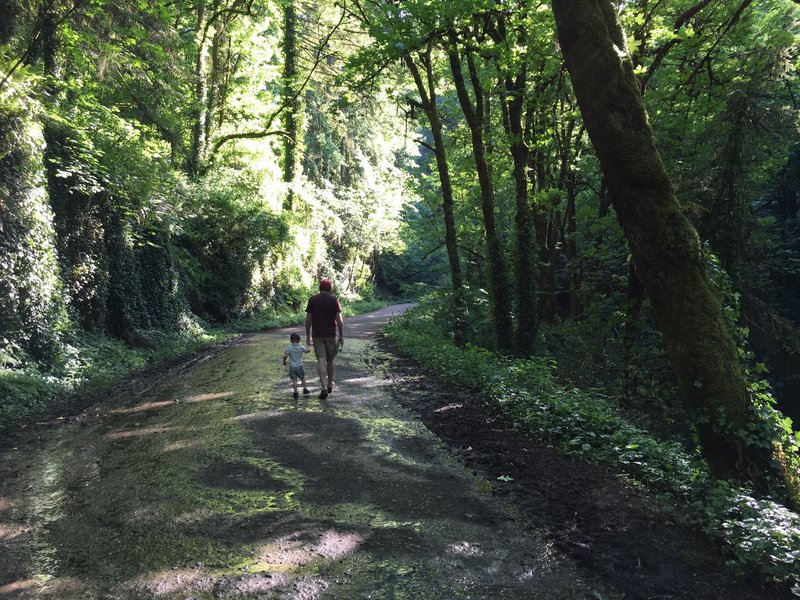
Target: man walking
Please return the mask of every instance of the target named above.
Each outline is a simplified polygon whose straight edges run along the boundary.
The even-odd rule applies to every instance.
[[[324,399],[334,390],[334,358],[337,352],[343,345],[343,323],[339,301],[331,294],[332,285],[328,279],[321,279],[319,286],[320,293],[311,297],[308,302],[306,310],[307,315],[305,324],[307,337],[306,342],[307,346],[311,345],[313,340],[313,347],[317,360],[318,374],[321,384],[320,399]],[[336,337],[338,329],[338,344]]]

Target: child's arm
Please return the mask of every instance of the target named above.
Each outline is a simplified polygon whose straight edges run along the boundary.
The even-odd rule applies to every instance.
[[[303,349],[305,354],[306,353],[310,353],[311,351],[310,349],[304,346]]]

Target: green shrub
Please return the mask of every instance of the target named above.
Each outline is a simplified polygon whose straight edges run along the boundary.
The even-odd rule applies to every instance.
[[[32,367],[21,371],[0,368],[0,398],[4,399],[0,405],[0,431],[27,420],[43,413],[48,405],[55,398],[62,396],[67,391],[57,380],[44,376]]]

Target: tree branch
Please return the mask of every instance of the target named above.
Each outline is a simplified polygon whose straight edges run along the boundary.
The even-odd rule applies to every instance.
[[[267,137],[276,136],[284,137],[285,139],[292,140],[291,136],[288,132],[281,130],[263,130],[261,131],[245,132],[230,134],[221,137],[216,140],[213,147],[213,154],[216,154],[223,145],[230,141],[238,139],[259,139]]]
[[[304,90],[323,58],[323,51],[334,34],[342,24],[346,15],[344,10],[339,20],[324,39],[317,50],[315,60],[304,81],[291,96],[283,100],[274,112],[267,117],[264,129],[259,131],[230,134],[218,138],[214,143],[209,161],[210,164],[221,147],[228,142],[237,139],[257,139],[272,136],[282,136],[290,139],[291,137],[287,132],[280,130],[270,130],[271,126],[275,121],[287,108],[295,103]]]

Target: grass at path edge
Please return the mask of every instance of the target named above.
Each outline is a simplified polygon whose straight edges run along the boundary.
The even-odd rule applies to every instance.
[[[43,372],[34,364],[0,366],[0,435],[27,426],[33,422],[51,415],[55,406],[76,394],[89,393],[107,388],[144,369],[189,355],[247,333],[302,324],[306,314],[298,310],[274,311],[266,312],[222,325],[212,325],[199,320],[187,321],[182,331],[174,332],[148,330],[140,332],[148,347],[131,348],[119,340],[96,334],[77,334],[64,341],[63,354],[58,367],[51,372]],[[342,300],[343,316],[349,317],[379,309],[394,302],[383,300],[352,301]]]

